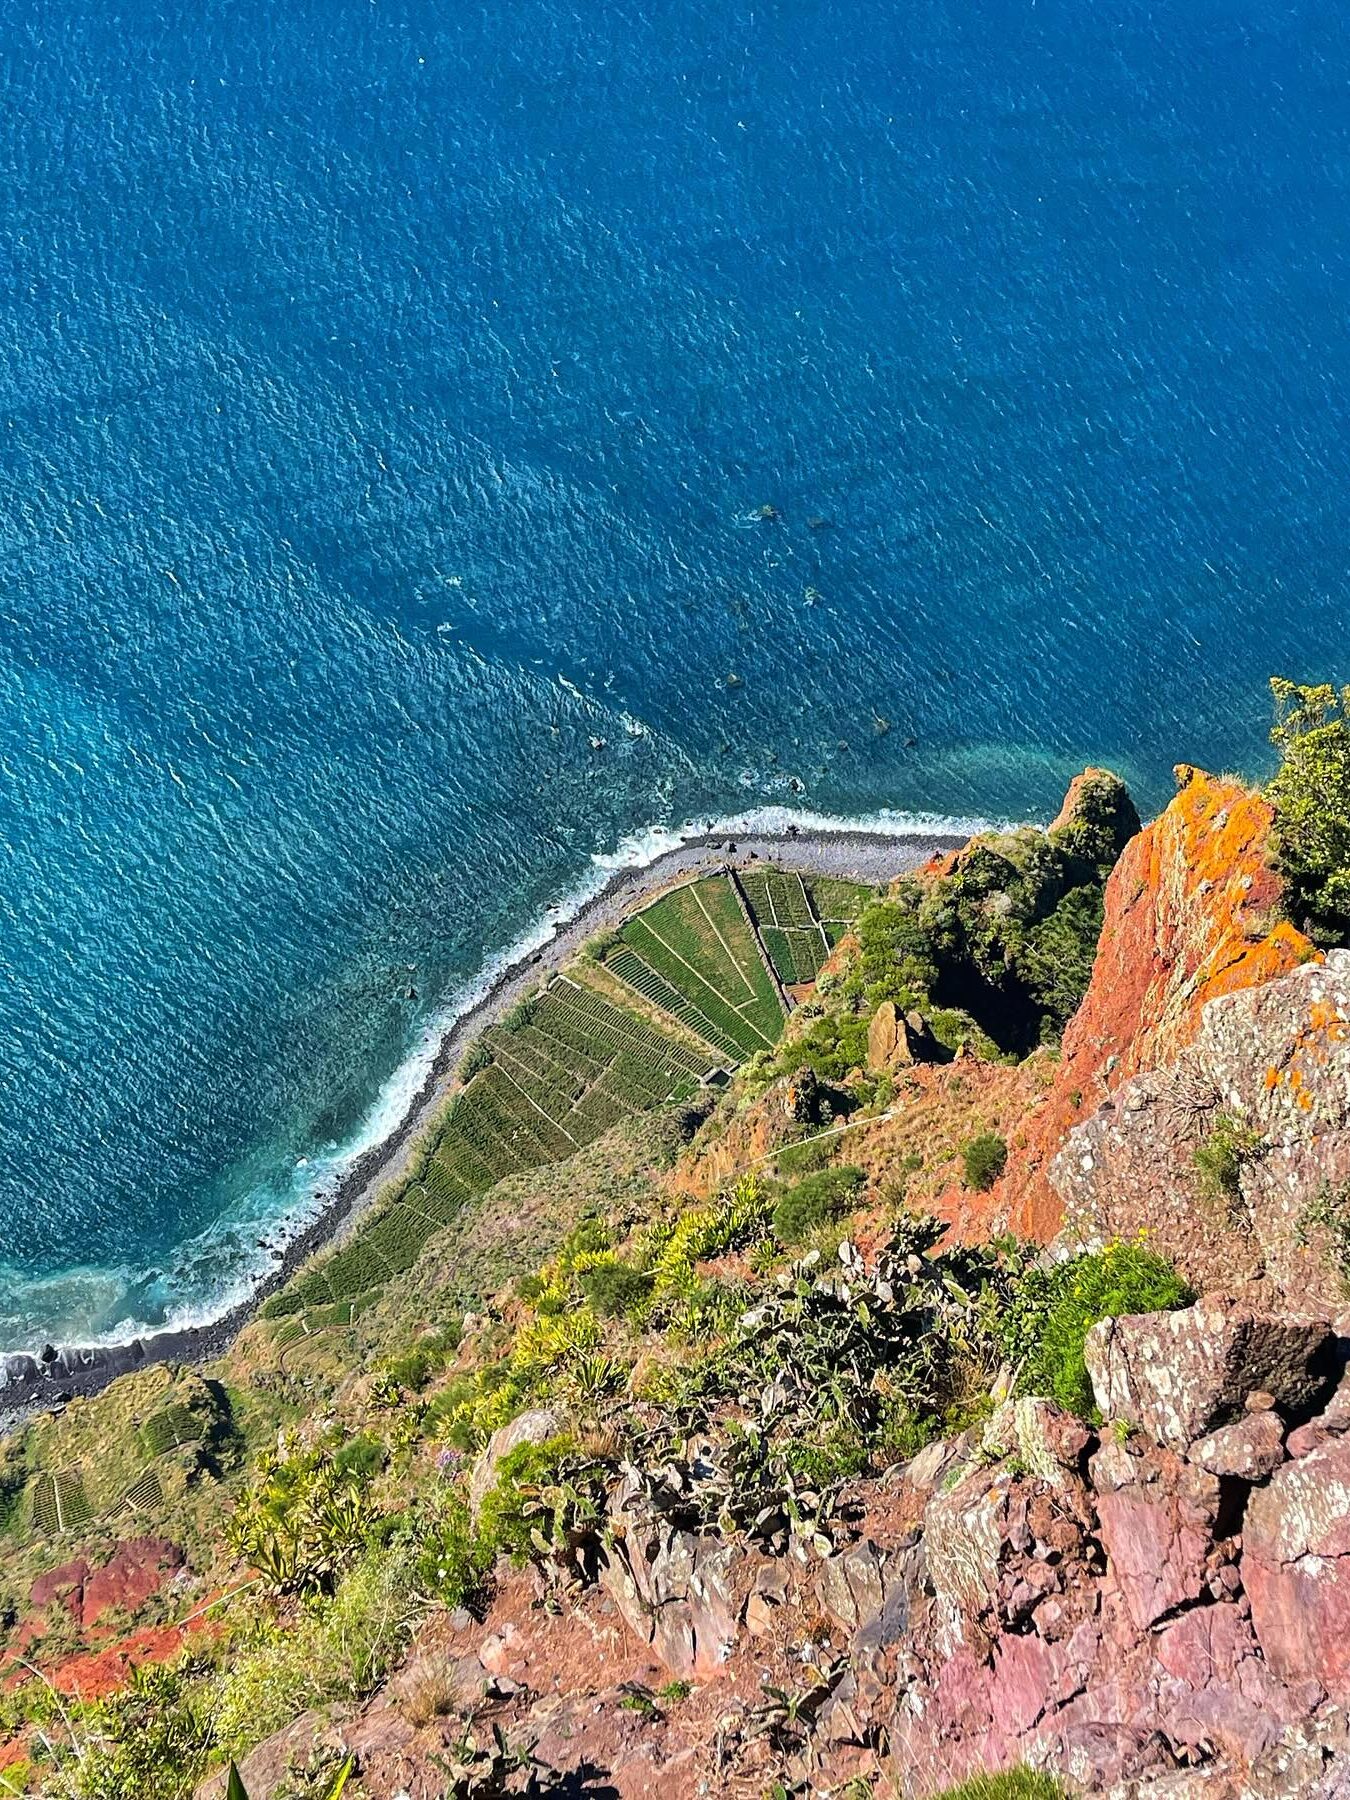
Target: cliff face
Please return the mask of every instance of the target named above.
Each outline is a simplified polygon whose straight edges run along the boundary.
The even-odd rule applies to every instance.
[[[1257,987],[1221,995],[1207,1004],[1193,1041],[1173,1065],[1133,1077],[1071,1134],[1049,1166],[1050,1182],[1064,1205],[1067,1238],[1130,1237],[1142,1230],[1199,1288],[1264,1277],[1289,1300],[1342,1301],[1350,1266],[1350,1203],[1344,1196],[1350,1173],[1350,950],[1333,950],[1325,957]],[[1218,1135],[1237,1145],[1226,1187],[1205,1186],[1195,1159]]]
[[[1282,887],[1264,857],[1273,814],[1265,799],[1237,783],[1181,765],[1176,772],[1180,790],[1162,815],[1127,844],[1106,885],[1104,923],[1088,993],[1064,1035],[1062,1063],[1052,1088],[1017,1139],[1014,1166],[996,1199],[1013,1230],[1044,1241],[1056,1234],[1063,1204],[1048,1178],[1047,1166],[1069,1130],[1132,1075],[1171,1063],[1199,1032],[1204,1006],[1218,996],[1254,988],[1320,955],[1310,941],[1292,925],[1274,918]]]
[[[683,1795],[874,1790],[929,1797],[969,1773],[1026,1761],[1115,1800],[1347,1800],[1350,1686],[1350,950],[1322,953],[1275,915],[1281,892],[1264,859],[1271,809],[1237,784],[1181,769],[1176,800],[1110,864],[1123,836],[1092,836],[1114,779],[1089,770],[1048,832],[1021,831],[936,861],[896,904],[983,982],[924,1009],[879,994],[884,956],[915,961],[913,940],[864,920],[828,966],[835,992],[794,1017],[771,1071],[735,1083],[690,1149],[695,1108],[628,1122],[548,1167],[505,1175],[465,1204],[364,1303],[257,1320],[222,1368],[234,1413],[193,1377],[151,1372],[48,1424],[35,1466],[61,1471],[61,1507],[89,1492],[112,1444],[169,1442],[155,1463],[154,1531],[114,1551],[59,1528],[10,1650],[41,1656],[62,1692],[95,1694],[190,1645],[215,1670],[193,1704],[235,1721],[197,1769],[237,1744],[253,1800],[293,1793],[300,1774],[353,1753],[362,1800],[438,1800],[447,1791]],[[243,1589],[272,1622],[277,1658],[264,1685],[249,1633],[217,1646],[207,1598],[247,1576],[219,1529],[284,1418],[287,1480],[351,1457],[351,1505],[371,1503],[398,1555],[347,1544],[325,1594]],[[1204,1297],[1133,1288],[1134,1304],[1185,1308],[1076,1325],[1100,1415],[1037,1369],[1033,1341],[1005,1328],[1041,1282],[1080,1292],[1090,1255],[1062,1267],[992,1238],[1006,1224],[1065,1250],[1144,1235]],[[271,1689],[318,1627],[366,1595],[393,1632],[379,1672]],[[1063,1013],[1092,977],[1057,1058],[1030,1034],[998,1039],[980,1000],[1023,997],[1067,945]],[[1008,921],[1056,854],[1095,870],[1074,931],[1036,937],[1061,895]],[[835,1066],[800,1082],[812,1030],[841,1002],[850,1026]],[[962,1151],[988,1133],[1007,1142],[1007,1174],[978,1192]],[[518,1534],[472,1540],[505,1480]],[[851,1117],[845,1138],[806,1146],[830,1121],[822,1100]],[[1216,1187],[1196,1162],[1219,1142],[1230,1152]],[[224,1795],[217,1765],[198,1800]]]

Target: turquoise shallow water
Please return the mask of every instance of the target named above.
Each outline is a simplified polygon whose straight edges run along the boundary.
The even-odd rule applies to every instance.
[[[619,844],[650,826],[783,801],[834,814],[1044,815],[1085,758],[1113,761],[1156,806],[1174,759],[1259,768],[1270,669],[1337,674],[1344,665],[1348,414],[1346,19],[1314,4],[1149,6],[757,4],[443,6],[420,0],[46,7],[0,4],[0,1261],[0,1348],[206,1314],[247,1282],[263,1235],[408,1086],[408,1059],[451,996]]]

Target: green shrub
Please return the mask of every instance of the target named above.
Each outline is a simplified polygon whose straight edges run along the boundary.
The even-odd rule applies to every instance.
[[[835,1430],[814,1443],[800,1441],[789,1445],[784,1454],[785,1465],[793,1475],[818,1488],[824,1488],[862,1473],[868,1465],[868,1450],[861,1438],[855,1433]]]
[[[654,1285],[653,1275],[618,1260],[598,1263],[583,1272],[579,1278],[579,1286],[593,1312],[603,1318],[615,1318],[628,1315],[638,1310],[650,1295]]]
[[[838,1138],[823,1138],[785,1146],[777,1152],[776,1162],[779,1172],[785,1176],[805,1175],[818,1172],[829,1166]]]
[[[1280,753],[1280,766],[1266,789],[1275,813],[1270,849],[1285,883],[1286,903],[1293,917],[1320,943],[1343,944],[1350,935],[1350,687],[1338,691],[1328,684],[1312,686],[1271,678],[1277,718],[1270,737]]]
[[[519,1445],[500,1460],[495,1486],[485,1496],[478,1516],[482,1545],[494,1554],[508,1554],[517,1566],[549,1556],[565,1559],[599,1522],[605,1495],[599,1467],[582,1453],[575,1439],[565,1433],[540,1443]]]
[[[128,1688],[94,1706],[87,1718],[88,1743],[83,1756],[64,1772],[69,1784],[64,1790],[85,1800],[141,1800],[152,1794],[165,1800],[189,1800],[203,1774],[217,1733],[206,1690],[198,1678],[202,1665],[189,1659],[174,1666],[142,1667],[136,1671]]]
[[[808,1176],[784,1193],[774,1209],[772,1223],[775,1236],[786,1246],[798,1245],[815,1230],[840,1218],[854,1207],[865,1181],[864,1171],[856,1167],[845,1165]]]
[[[1105,1318],[1173,1309],[1189,1304],[1195,1296],[1167,1259],[1135,1242],[1110,1244],[1100,1252],[1086,1253],[1046,1269],[1027,1270],[1000,1324],[1005,1352],[1011,1360],[1022,1363],[1021,1390],[1049,1397],[1085,1418],[1096,1418],[1094,1396],[1084,1357],[1084,1342],[1091,1326]]]
[[[1221,1114],[1215,1121],[1203,1142],[1195,1150],[1193,1160],[1202,1196],[1230,1205],[1241,1197],[1241,1173],[1244,1165],[1259,1155],[1262,1145],[1261,1134],[1227,1114]]]
[[[1008,1153],[1006,1141],[997,1133],[985,1132],[966,1142],[960,1149],[965,1185],[978,1192],[988,1192],[1006,1169]]]
[[[423,1537],[417,1563],[418,1588],[435,1596],[449,1607],[477,1607],[485,1597],[494,1559],[494,1549],[474,1528],[468,1508],[458,1495],[449,1494]]]
[[[383,1469],[386,1458],[385,1445],[370,1433],[360,1433],[347,1441],[333,1456],[334,1471],[341,1477],[353,1477],[362,1481],[373,1477]]]
[[[525,1029],[536,1019],[543,996],[536,993],[524,997],[507,1012],[501,1021],[501,1029],[509,1033]]]
[[[382,1365],[379,1373],[399,1387],[415,1392],[421,1391],[458,1348],[462,1338],[461,1327],[456,1323],[438,1332],[421,1337],[407,1350]]]
[[[225,1534],[231,1552],[257,1570],[279,1592],[330,1593],[341,1571],[359,1555],[375,1520],[365,1477],[354,1468],[339,1469],[334,1458],[318,1449],[287,1460],[269,1459],[227,1523]]]
[[[345,1575],[332,1599],[302,1610],[296,1619],[262,1623],[253,1641],[234,1650],[208,1688],[211,1714],[220,1751],[237,1757],[311,1707],[363,1699],[380,1683],[407,1645],[419,1612],[417,1577],[423,1519],[413,1513],[400,1524],[391,1543],[368,1551]]]

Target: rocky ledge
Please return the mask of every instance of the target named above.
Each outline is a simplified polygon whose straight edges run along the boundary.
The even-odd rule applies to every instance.
[[[326,1722],[334,1744],[356,1752],[367,1792],[415,1799],[441,1792],[441,1736],[408,1698],[434,1690],[440,1706],[471,1709],[478,1731],[529,1744],[560,1780],[601,1770],[626,1793],[683,1797],[785,1773],[816,1793],[868,1774],[906,1795],[926,1796],[969,1774],[1021,1763],[1056,1770],[1081,1790],[1125,1800],[1346,1800],[1350,1783],[1350,1320],[1271,1311],[1239,1292],[1171,1313],[1107,1320],[1089,1336],[1088,1363],[1104,1425],[1094,1429],[1043,1399],[1005,1400],[983,1426],[929,1447],[882,1482],[859,1484],[856,1507],[845,1496],[825,1538],[762,1546],[681,1528],[670,1495],[683,1483],[715,1478],[715,1446],[695,1444],[680,1471],[631,1472],[612,1497],[595,1581],[562,1597],[531,1571],[505,1582],[486,1621],[459,1614],[428,1635],[394,1685],[365,1709]],[[294,1747],[286,1733],[249,1759],[261,1785]],[[680,1705],[657,1703],[674,1681]]]

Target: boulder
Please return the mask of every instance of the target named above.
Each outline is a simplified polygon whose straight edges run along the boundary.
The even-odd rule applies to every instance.
[[[1262,1480],[1285,1460],[1285,1429],[1279,1414],[1272,1410],[1247,1411],[1242,1416],[1194,1443],[1189,1452],[1189,1460],[1217,1475],[1234,1477],[1253,1482]]]
[[[1186,766],[1177,770],[1179,791],[1165,811],[1127,843],[1105,887],[1103,925],[1088,993],[1064,1032],[1063,1053],[1045,1102],[1027,1122],[1024,1147],[1004,1179],[1009,1228],[1042,1241],[1055,1236],[1064,1214],[1086,1213],[1096,1234],[1131,1236],[1153,1195],[1112,1183],[1108,1192],[1118,1216],[1108,1219],[1097,1215],[1105,1184],[1082,1175],[1065,1135],[1111,1093],[1138,1074],[1174,1063],[1199,1030],[1205,1004],[1214,997],[1270,981],[1319,953],[1299,931],[1277,915],[1282,886],[1265,851],[1273,813],[1265,797],[1233,779],[1217,779]]]
[[[1268,1485],[1252,1494],[1244,1524],[1242,1571],[1256,1635],[1269,1666],[1287,1681],[1313,1679],[1340,1702],[1350,1701],[1350,1436],[1340,1435],[1274,1473]]]
[[[1093,1440],[1092,1435],[1075,1416],[1048,1400],[1033,1396],[1001,1402],[990,1416],[983,1433],[982,1447],[986,1455],[1001,1456],[1015,1452],[1032,1476],[1054,1488],[1062,1490],[1078,1484],[1082,1460]]]
[[[676,1529],[634,1490],[618,1498],[611,1514],[612,1538],[601,1564],[600,1579],[632,1632],[652,1649],[676,1679],[706,1678],[728,1661],[737,1640],[747,1598],[745,1582],[737,1592],[733,1571],[743,1567],[745,1559],[717,1535]]]
[[[498,1468],[504,1457],[521,1445],[542,1443],[558,1434],[562,1426],[562,1416],[552,1409],[542,1408],[524,1412],[494,1432],[475,1464],[470,1483],[470,1508],[476,1520],[485,1498],[496,1482]]]
[[[1089,1331],[1084,1352],[1097,1403],[1105,1418],[1122,1420],[1178,1451],[1243,1414],[1248,1395],[1263,1390],[1288,1417],[1309,1414],[1330,1385],[1334,1340],[1328,1319],[1307,1320],[1257,1311],[1232,1295],[1214,1294],[1183,1310],[1102,1320]]]
[[[904,1047],[904,1062],[913,1060],[908,1051],[908,1039],[894,1002],[886,1001],[878,1007],[870,1023],[868,1031],[866,1064],[869,1071],[880,1074],[890,1069],[897,1060],[899,1051]]]
[[[1008,1546],[1006,1516],[1015,1477],[1006,1470],[975,1469],[948,1490],[935,1495],[925,1508],[923,1525],[929,1577],[942,1611],[939,1623],[939,1654],[950,1655],[961,1643],[971,1641],[971,1627],[989,1613],[996,1602],[1000,1567]]]
[[[335,1757],[343,1754],[348,1747],[334,1717],[309,1710],[263,1741],[240,1760],[239,1769],[246,1793],[252,1796],[268,1796],[281,1791],[296,1769],[307,1767],[317,1755],[326,1754]],[[226,1800],[228,1771],[220,1769],[197,1786],[194,1800]]]

